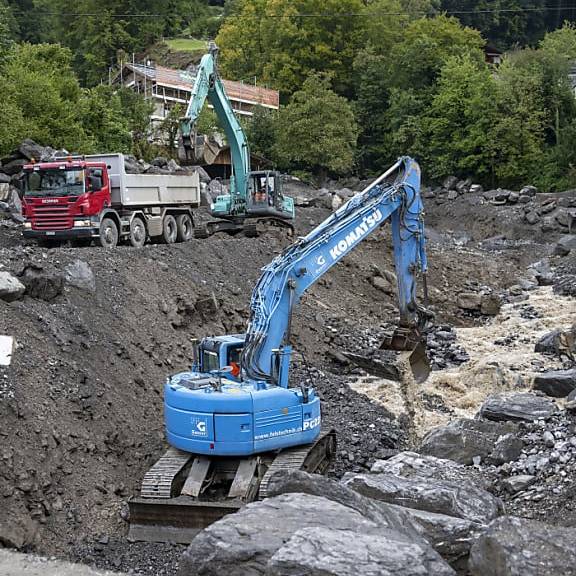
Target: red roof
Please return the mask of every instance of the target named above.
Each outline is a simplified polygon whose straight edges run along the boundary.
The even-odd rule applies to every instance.
[[[168,86],[183,90],[190,91],[196,77],[188,71],[173,69],[161,66],[147,66],[136,64],[126,64],[126,67],[146,77],[160,85]],[[279,108],[279,92],[268,88],[222,79],[223,83],[228,96],[232,100],[242,100],[251,103],[260,104]]]

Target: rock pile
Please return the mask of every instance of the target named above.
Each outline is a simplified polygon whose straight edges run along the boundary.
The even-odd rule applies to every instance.
[[[576,198],[566,197],[561,198],[545,198],[540,202],[536,202],[528,204],[524,207],[524,218],[527,223],[531,225],[539,225],[542,233],[559,232],[567,234],[572,234],[576,229]]]
[[[433,370],[442,370],[451,367],[458,366],[470,360],[470,356],[463,347],[457,344],[457,334],[453,327],[449,325],[435,325],[427,333],[427,354]]]
[[[489,316],[495,316],[499,314],[502,305],[502,301],[499,295],[490,288],[486,286],[482,286],[472,282],[467,282],[463,291],[458,294],[456,300],[457,306],[467,314]]]

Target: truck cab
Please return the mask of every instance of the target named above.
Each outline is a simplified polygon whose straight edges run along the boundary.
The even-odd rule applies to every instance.
[[[110,182],[106,164],[68,158],[61,161],[26,165],[24,169],[23,186],[24,190],[23,207],[23,214],[26,219],[24,226],[24,236],[47,240],[80,239],[91,239],[100,224],[100,212],[111,203]]]

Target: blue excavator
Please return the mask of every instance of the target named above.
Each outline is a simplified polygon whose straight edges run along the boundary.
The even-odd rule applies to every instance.
[[[252,294],[247,333],[206,338],[197,346],[191,370],[170,376],[165,385],[164,396],[166,436],[171,448],[145,475],[140,497],[130,500],[130,537],[139,540],[175,540],[187,543],[198,530],[247,502],[266,497],[268,480],[277,470],[294,468],[319,473],[327,469],[336,450],[335,432],[322,427],[320,399],[313,385],[290,382],[292,316],[302,294],[359,244],[387,222],[391,223],[401,323],[383,344],[384,348],[405,352],[420,365],[425,357],[421,333],[429,316],[416,300],[416,277],[427,272],[422,201],[420,195],[420,168],[414,160],[404,156],[387,172],[341,207],[317,227],[285,250],[264,268]],[[425,369],[415,373],[422,380],[428,376]]]
[[[210,42],[208,52],[201,60],[185,115],[180,120],[179,158],[182,164],[193,164],[198,160],[196,127],[198,119],[206,100],[211,104],[224,130],[230,148],[232,171],[230,180],[229,193],[218,196],[210,207],[211,215],[219,219],[207,223],[205,227],[195,228],[195,237],[206,237],[217,232],[235,233],[241,231],[248,235],[257,235],[259,223],[271,223],[292,228],[290,222],[295,218],[294,200],[282,194],[282,177],[277,171],[251,171],[250,151],[246,136],[235,114],[218,71],[218,48],[214,42]]]

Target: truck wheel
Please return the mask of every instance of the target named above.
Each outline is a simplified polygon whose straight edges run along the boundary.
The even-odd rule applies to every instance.
[[[101,246],[105,248],[114,248],[118,243],[119,234],[117,224],[110,218],[103,218],[100,225],[99,232],[99,241]]]
[[[177,237],[177,227],[176,220],[173,216],[168,214],[164,217],[163,224],[163,230],[161,238],[163,242],[167,244],[171,244],[175,242]]]
[[[194,228],[192,219],[189,214],[181,214],[176,218],[177,232],[177,242],[186,242],[190,240],[194,237]]]
[[[145,223],[143,219],[137,216],[138,217],[134,217],[130,225],[130,233],[129,240],[131,245],[136,248],[140,248],[144,246],[146,239],[146,228]]]

